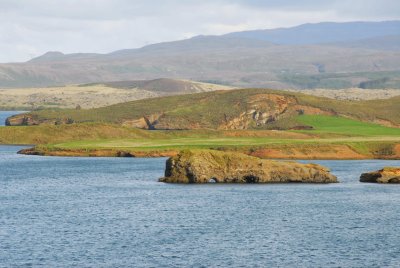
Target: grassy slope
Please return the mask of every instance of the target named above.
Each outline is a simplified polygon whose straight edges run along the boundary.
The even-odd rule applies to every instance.
[[[260,146],[268,144],[301,144],[324,143],[336,143],[379,142],[389,142],[400,141],[400,129],[381,126],[376,124],[366,123],[345,118],[316,115],[304,115],[298,117],[298,120],[314,127],[313,131],[296,131],[302,133],[315,134],[311,136],[289,136],[287,131],[265,131],[263,135],[252,136],[248,134],[258,131],[236,131],[242,135],[229,136],[230,131],[208,131],[195,135],[198,131],[171,132],[165,131],[157,132],[166,135],[162,137],[152,137],[156,139],[139,138],[133,139],[106,139],[94,141],[75,141],[56,145],[65,148],[125,148],[160,149],[205,148],[222,146],[229,147],[237,147]],[[270,132],[279,134],[276,135],[266,134]]]
[[[313,96],[306,95],[302,95],[300,98],[302,104],[308,105],[316,107],[323,109],[330,109],[344,115],[350,116],[357,119],[362,120],[367,120],[384,119],[394,123],[399,124],[400,122],[400,104],[400,98],[399,96],[388,99],[370,100],[364,101],[360,101],[334,100],[327,98],[320,98]]]
[[[148,114],[165,112],[176,123],[184,125],[190,123],[201,122],[203,126],[210,128],[217,128],[221,121],[224,114],[229,117],[234,117],[247,109],[248,99],[256,94],[267,93],[277,93],[296,97],[299,104],[326,109],[354,118],[367,121],[373,121],[377,119],[384,119],[396,123],[400,123],[400,97],[383,100],[352,102],[348,101],[337,101],[330,99],[301,94],[260,89],[225,91],[159,98],[124,103],[102,108],[87,110],[46,110],[34,112],[36,115],[46,118],[61,118],[70,117],[77,121],[94,121],[99,123],[90,123],[54,126],[47,125],[26,127],[12,127],[0,128],[0,143],[17,144],[42,144],[41,150],[91,150],[102,149],[148,151],[158,151],[175,150],[189,148],[208,148],[253,151],[265,148],[272,148],[289,151],[294,148],[300,148],[311,155],[315,152],[333,149],[329,146],[343,145],[348,146],[360,153],[367,155],[376,154],[392,154],[394,146],[400,143],[400,129],[391,128],[336,116],[309,115],[295,116],[290,118],[281,124],[300,124],[313,126],[315,130],[307,131],[264,131],[260,130],[234,131],[199,130],[185,131],[149,131],[126,128],[112,123],[117,123],[123,119],[139,117]]]
[[[394,145],[400,144],[400,129],[389,128],[378,125],[360,122],[348,119],[324,116],[301,116],[297,119],[313,126],[316,130],[291,132],[287,131],[264,131],[260,130],[236,131],[195,130],[189,131],[150,131],[128,128],[110,124],[80,124],[53,126],[9,127],[0,127],[0,143],[15,144],[39,144],[38,149],[45,152],[54,151],[67,151],[118,150],[125,150],[135,152],[160,152],[172,150],[208,148],[227,150],[235,150],[250,152],[265,149],[276,149],[291,153],[293,149],[309,153],[325,151],[334,151],[336,146],[346,146],[358,153],[366,155],[392,154]]]
[[[58,125],[21,126],[15,127],[0,127],[0,144],[48,144],[63,143],[67,142],[87,144],[94,143],[101,141],[116,140],[117,142],[123,140],[142,141],[158,143],[162,140],[185,139],[203,141],[207,139],[218,138],[228,138],[245,137],[250,139],[259,137],[276,139],[277,138],[294,139],[292,138],[301,139],[314,137],[306,134],[286,132],[264,131],[227,131],[205,130],[167,131],[150,131],[126,127],[114,124],[98,123],[84,123],[80,124]]]
[[[113,139],[132,138],[130,139],[139,138],[150,138],[163,137],[158,133],[148,132],[137,129],[131,129],[110,124],[96,124],[91,123],[87,124],[61,125],[46,125],[26,127],[25,126],[17,127],[0,127],[0,144],[44,144],[55,143],[78,140],[90,140]]]
[[[167,119],[179,127],[183,127],[189,124],[194,124],[198,123],[207,128],[216,128],[221,124],[225,117],[230,118],[237,117],[241,112],[245,111],[248,105],[247,101],[252,95],[267,93],[276,93],[282,95],[287,95],[294,96],[300,104],[333,111],[350,117],[364,121],[373,121],[379,119],[384,119],[396,124],[400,124],[400,104],[400,97],[396,97],[384,100],[362,101],[356,101],[334,100],[326,98],[306,95],[298,93],[260,89],[244,89],[240,90],[211,92],[204,93],[149,99],[123,103],[101,108],[86,110],[46,110],[34,112],[35,115],[42,119],[65,118],[70,118],[77,122],[105,122],[118,123],[125,119],[136,119],[145,115],[165,113]]]

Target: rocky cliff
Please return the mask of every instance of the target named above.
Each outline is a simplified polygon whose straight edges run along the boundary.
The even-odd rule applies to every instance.
[[[382,169],[377,171],[369,172],[361,174],[360,178],[360,182],[379,183],[400,183],[400,167],[386,167]]]
[[[238,153],[230,152],[223,152],[211,150],[196,150],[192,151],[182,151],[178,155],[168,159],[166,165],[165,177],[160,179],[161,182],[178,183],[207,183],[211,182],[222,183],[288,183],[292,182],[313,183],[333,183],[338,182],[336,177],[330,173],[328,169],[322,166],[314,164],[302,164],[294,162],[275,161],[262,159]]]

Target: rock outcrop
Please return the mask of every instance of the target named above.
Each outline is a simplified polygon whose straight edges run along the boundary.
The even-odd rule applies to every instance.
[[[36,121],[31,114],[19,114],[7,118],[5,122],[5,125],[8,126],[17,126],[36,125],[40,123]]]
[[[360,178],[360,182],[377,183],[400,183],[400,167],[384,167],[383,169],[376,171],[361,174]]]
[[[164,116],[163,112],[158,114],[153,114],[148,116],[144,116],[139,119],[123,120],[122,125],[130,127],[138,128],[143,129],[152,130],[156,129],[156,125],[159,124],[160,119]],[[161,128],[157,126],[157,130]]]
[[[71,119],[69,118],[49,119],[38,119],[35,115],[29,114],[19,114],[7,118],[5,122],[6,127],[7,126],[29,126],[45,124],[50,125],[54,125],[71,124],[75,122]]]
[[[250,97],[247,103],[247,107],[246,111],[243,111],[239,116],[229,120],[225,117],[225,123],[218,128],[227,130],[232,129],[248,129],[252,123],[256,126],[261,126],[275,121],[279,119],[282,115],[286,113],[290,107],[297,103],[296,99],[293,97],[274,94],[258,94]]]
[[[165,177],[160,179],[161,182],[178,183],[207,183],[211,182],[222,183],[287,183],[292,182],[315,183],[333,183],[338,182],[336,177],[330,173],[328,169],[322,166],[315,164],[302,164],[294,162],[275,161],[262,159],[235,152],[225,152],[210,150],[195,150],[193,151],[182,151],[178,155],[168,159],[166,165]]]
[[[295,116],[301,114],[313,114],[332,115],[332,111],[324,111],[320,109],[309,106],[299,105],[297,100],[295,97],[275,94],[258,94],[250,97],[248,100],[246,110],[241,113],[237,117],[229,119],[225,117],[225,123],[219,126],[219,129],[228,130],[243,129],[247,129],[255,127],[262,127],[286,117]],[[309,126],[295,126],[296,129],[305,129],[310,128]]]

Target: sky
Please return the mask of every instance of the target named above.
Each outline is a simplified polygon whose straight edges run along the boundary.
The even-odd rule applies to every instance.
[[[114,0],[0,0],[0,62],[22,62],[43,54],[48,51],[60,51],[64,53],[77,53],[81,52],[106,53],[125,48],[136,48],[154,43],[184,39],[199,35],[216,35],[238,31],[294,26],[305,23],[314,23],[326,21],[344,22],[349,21],[379,21],[400,19],[400,0],[254,0]]]

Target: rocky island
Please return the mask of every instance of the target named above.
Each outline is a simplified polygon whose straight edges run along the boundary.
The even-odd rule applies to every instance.
[[[369,172],[361,174],[360,178],[360,182],[377,183],[400,183],[400,167],[385,167],[382,169],[377,171]]]
[[[167,160],[166,165],[165,177],[160,179],[161,182],[174,183],[207,183],[211,182],[220,183],[289,183],[293,182],[304,183],[334,183],[338,182],[337,178],[331,174],[328,168],[315,164],[303,164],[294,162],[278,161],[262,159],[235,152],[225,152],[210,150],[196,150],[190,151],[183,151]]]

